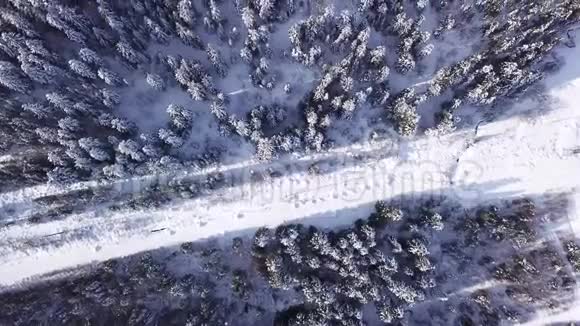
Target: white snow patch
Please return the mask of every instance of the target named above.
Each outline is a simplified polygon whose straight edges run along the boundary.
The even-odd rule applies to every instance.
[[[285,63],[283,67],[277,67],[275,59],[270,63],[269,76],[275,76],[274,87],[270,90],[265,88],[255,87],[250,80],[250,72],[247,65],[243,64],[233,65],[229,70],[228,75],[224,78],[217,81],[217,86],[221,91],[230,96],[231,103],[227,108],[233,113],[242,117],[257,105],[270,105],[274,103],[288,107],[290,110],[294,110],[299,102],[312,87],[316,79],[315,73],[311,70],[298,63]],[[290,84],[291,92],[287,94],[284,90],[284,86],[286,83]]]
[[[186,92],[176,87],[169,88],[168,90],[160,92],[153,89],[146,81],[146,76],[139,76],[142,78],[135,78],[134,84],[125,89],[121,95],[122,101],[116,110],[118,114],[136,123],[141,132],[151,132],[155,133],[160,128],[165,128],[169,120],[169,117],[166,111],[167,107],[171,104],[183,105],[185,108],[189,107],[194,103]]]

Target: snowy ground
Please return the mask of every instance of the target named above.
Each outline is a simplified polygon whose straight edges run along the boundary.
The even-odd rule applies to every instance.
[[[577,111],[578,95],[580,91],[580,65],[574,63],[574,58],[580,57],[580,47],[572,49],[563,48],[558,54],[570,62],[559,72],[545,80],[551,111],[539,116],[513,117],[480,126],[475,136],[473,130],[463,130],[442,137],[425,137],[397,143],[387,140],[338,148],[325,153],[286,159],[268,165],[275,168],[295,164],[309,164],[319,162],[340,162],[339,166],[324,173],[313,175],[301,170],[278,178],[244,183],[193,200],[177,200],[161,208],[144,211],[118,211],[102,210],[96,207],[60,220],[39,224],[14,224],[0,228],[0,287],[8,287],[34,280],[39,276],[89,263],[218,235],[252,231],[258,227],[305,219],[312,223],[327,227],[345,224],[368,213],[375,201],[407,195],[414,196],[445,195],[458,200],[468,206],[484,202],[528,195],[562,192],[575,193],[580,184],[580,154],[574,152],[580,145],[580,115]],[[95,187],[95,183],[81,183],[65,189],[43,186],[28,188],[0,195],[0,207],[6,219],[16,220],[30,209],[35,198],[76,189]],[[264,165],[253,160],[216,169],[246,181],[252,170]],[[152,176],[144,179],[126,180],[115,183],[116,189],[127,192],[138,191],[143,184],[160,176]],[[520,102],[514,110],[528,110],[545,104],[529,99]],[[580,233],[580,220],[572,218],[570,228]],[[577,207],[570,210],[570,217],[578,216]],[[209,171],[193,172],[200,175]]]

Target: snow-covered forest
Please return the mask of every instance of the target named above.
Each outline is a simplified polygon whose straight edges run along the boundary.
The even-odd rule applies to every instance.
[[[580,176],[580,45],[580,0],[126,0],[0,0],[0,325],[497,325],[573,321],[580,296]]]

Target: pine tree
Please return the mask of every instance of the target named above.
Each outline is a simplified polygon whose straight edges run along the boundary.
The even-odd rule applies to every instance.
[[[75,29],[70,22],[60,18],[66,18],[62,14],[62,12],[55,12],[49,12],[46,16],[46,21],[52,26],[61,31],[66,35],[68,39],[79,44],[81,46],[85,46],[86,40],[86,36],[81,33]],[[80,16],[79,20],[84,21],[84,17]],[[62,9],[62,7],[58,9]],[[75,20],[71,18],[71,20]]]
[[[385,202],[379,200],[375,205],[376,214],[370,220],[378,226],[383,226],[389,223],[400,221],[403,217],[403,213],[400,209],[390,206]]]
[[[59,138],[58,131],[59,130],[47,127],[45,127],[35,128],[35,134],[40,138],[40,142],[44,144],[52,143],[55,144],[59,142]]]
[[[101,57],[94,51],[88,48],[81,48],[79,51],[79,56],[82,61],[88,64],[93,65],[98,67],[102,66],[104,62],[103,61]]]
[[[7,55],[12,58],[16,58],[19,54],[21,50],[25,48],[25,44],[26,38],[22,35],[18,33],[14,32],[10,32],[6,31],[1,33],[0,36],[1,41],[0,44],[0,49]]]
[[[56,84],[60,80],[68,75],[64,70],[51,64],[47,61],[33,54],[27,54],[22,51],[18,58],[21,63],[21,68],[24,73],[30,78],[35,81],[42,84]]]
[[[191,129],[193,120],[193,115],[191,111],[186,109],[180,105],[170,104],[167,109],[167,113],[169,114],[171,120],[171,124],[176,130],[181,131],[188,131]]]
[[[259,11],[259,17],[265,20],[267,20],[271,15],[274,8],[274,0],[258,0],[257,3],[258,3]]]
[[[421,59],[426,57],[430,55],[432,52],[434,48],[434,45],[432,44],[427,44],[427,45],[420,49],[420,50],[417,54],[418,59]]]
[[[102,103],[107,107],[109,108],[113,108],[118,105],[121,101],[121,97],[120,96],[115,90],[107,88],[104,88],[100,90],[100,94],[102,99]]]
[[[93,34],[101,46],[105,47],[106,48],[111,48],[114,44],[115,37],[114,39],[114,37],[111,33],[106,30],[104,30],[95,26],[95,27],[92,28]]]
[[[104,175],[109,178],[114,179],[126,178],[129,174],[124,166],[120,164],[116,163],[114,164],[108,165],[103,167],[102,170]]]
[[[92,70],[89,66],[82,62],[74,59],[72,59],[68,61],[68,62],[70,69],[77,74],[83,77],[91,79],[96,79],[97,75]]]
[[[274,154],[274,147],[272,143],[269,139],[263,138],[262,138],[257,141],[256,150],[256,155],[259,160],[263,160],[265,161],[270,160],[273,158]]]
[[[219,76],[224,77],[225,77],[227,68],[221,57],[221,56],[218,50],[214,48],[211,44],[208,44],[207,49],[207,53],[209,61],[210,61],[216,70]]]
[[[169,41],[169,36],[164,30],[162,26],[148,17],[145,17],[145,25],[147,26],[148,30],[153,37],[156,41],[163,44],[167,44]]]
[[[404,96],[398,96],[392,103],[390,106],[390,114],[395,124],[398,133],[403,136],[410,136],[414,134],[417,128],[419,120],[419,116],[416,111],[416,107],[412,104],[408,103]]]
[[[0,84],[6,87],[11,90],[21,93],[28,93],[32,88],[30,81],[22,74],[20,69],[19,69],[11,63],[6,61],[0,61]]]
[[[177,33],[182,42],[187,45],[200,50],[204,50],[204,46],[202,41],[198,35],[193,31],[187,27],[177,23],[176,25],[177,31]]]
[[[170,146],[174,148],[178,148],[182,146],[184,144],[184,140],[175,133],[173,131],[166,129],[160,129],[158,134],[160,139],[165,143]]]
[[[78,120],[71,117],[66,117],[59,120],[58,123],[59,128],[73,133],[78,132],[81,130],[81,125],[79,121]]]
[[[396,63],[396,68],[399,73],[404,74],[405,74],[415,69],[416,63],[411,53],[407,52],[403,52],[401,53],[400,53]]]
[[[18,13],[7,9],[8,8],[4,8],[0,13],[0,18],[5,21],[9,23],[25,34],[29,37],[39,37],[38,33],[36,32],[34,27],[32,23],[27,19]]]
[[[22,105],[22,109],[26,111],[28,111],[32,113],[37,117],[41,119],[46,118],[53,118],[55,113],[52,108],[46,106],[39,103],[28,103]]]
[[[146,78],[146,82],[153,88],[158,91],[162,91],[166,88],[166,84],[164,80],[161,76],[157,74],[147,73]]]
[[[442,216],[438,213],[434,212],[427,212],[423,215],[422,220],[422,224],[431,228],[436,231],[440,231],[443,230],[444,226],[443,220]]]
[[[245,6],[242,10],[242,21],[247,29],[251,29],[255,27],[256,22],[255,17],[255,15],[251,8]]]
[[[117,146],[117,149],[120,153],[130,157],[134,160],[140,162],[145,160],[145,155],[141,152],[139,144],[135,141],[130,139],[128,140],[124,140],[120,142]]]
[[[257,230],[254,236],[253,247],[255,252],[260,252],[265,249],[268,244],[272,238],[273,236],[271,230],[267,228],[263,227]]]
[[[55,54],[46,48],[43,42],[43,41],[36,39],[26,39],[25,42],[26,46],[31,53],[39,56],[46,60],[57,60],[57,62],[60,58]]]
[[[195,82],[192,81],[187,84],[187,91],[193,99],[197,101],[201,101],[206,99],[206,92],[205,88],[202,84]]]
[[[414,238],[409,240],[408,240],[406,244],[407,248],[407,251],[411,254],[418,257],[423,257],[429,255],[429,252],[426,245],[422,239],[418,238]]]
[[[116,117],[112,117],[109,126],[112,128],[123,134],[131,134],[135,132],[137,128],[135,124],[135,123],[132,122],[126,119]]]
[[[186,23],[190,26],[191,26],[195,25],[196,21],[196,12],[194,4],[195,3],[191,0],[179,0],[178,5],[177,3],[178,12],[178,16]]]
[[[133,48],[128,42],[124,41],[119,41],[116,45],[117,50],[122,56],[124,58],[130,63],[135,64],[141,64],[147,62],[147,57],[143,54]]]
[[[99,67],[97,73],[98,77],[104,81],[107,84],[111,86],[120,86],[124,84],[123,80],[119,75],[112,71],[106,68],[102,67]]]
[[[56,167],[47,173],[48,182],[52,184],[70,184],[76,182],[79,178],[78,174],[73,168],[65,167]]]
[[[223,102],[221,101],[213,101],[211,105],[210,106],[210,111],[214,117],[220,121],[224,122],[227,121],[228,116],[226,111],[225,110],[225,106]]]
[[[66,167],[70,165],[72,163],[69,157],[68,157],[63,149],[56,149],[50,151],[47,156],[48,159],[54,166],[59,167]]]
[[[73,161],[74,167],[78,169],[83,170],[90,171],[93,167],[93,161],[87,152],[78,146],[78,144],[75,144],[66,149],[66,153]]]

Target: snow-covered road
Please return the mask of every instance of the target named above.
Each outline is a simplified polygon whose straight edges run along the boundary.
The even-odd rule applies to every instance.
[[[580,65],[567,65],[565,69],[545,81],[553,110],[537,117],[519,116],[481,125],[475,139],[472,130],[463,130],[450,135],[426,137],[394,144],[388,140],[336,149],[327,153],[292,159],[298,162],[317,162],[331,159],[344,162],[327,173],[313,174],[303,171],[264,181],[249,182],[217,191],[213,194],[189,200],[176,200],[162,207],[145,211],[116,211],[93,209],[58,220],[37,224],[14,224],[0,228],[0,287],[15,285],[49,273],[89,263],[218,235],[250,231],[261,226],[307,219],[309,223],[330,226],[346,224],[369,213],[375,201],[410,196],[446,195],[469,205],[511,197],[559,192],[575,193],[580,184],[580,154],[574,151],[580,147],[580,115],[578,111],[580,87]],[[49,187],[36,187],[0,195],[0,205],[26,207],[33,199],[59,190]],[[220,170],[247,175],[255,162],[243,162],[232,166],[220,167]],[[569,58],[580,57],[580,48],[560,50],[561,55]],[[518,105],[520,109],[539,105],[533,100],[523,100]],[[81,189],[95,186],[92,182],[74,186]]]

